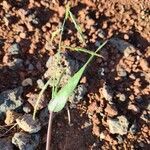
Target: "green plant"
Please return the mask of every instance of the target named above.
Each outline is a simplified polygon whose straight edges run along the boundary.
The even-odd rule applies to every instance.
[[[52,33],[51,42],[52,43],[54,39],[57,35],[59,35],[58,52],[59,55],[60,53],[61,48],[65,48],[70,50],[83,52],[91,55],[87,62],[69,79],[66,85],[59,90],[58,89],[60,88],[59,84],[61,79],[63,75],[63,72],[61,75],[58,80],[58,83],[53,85],[52,88],[52,97],[48,105],[49,115],[48,129],[47,133],[47,137],[46,150],[49,150],[50,148],[51,134],[52,120],[53,116],[53,112],[58,112],[62,110],[65,106],[69,97],[73,92],[77,86],[78,83],[88,64],[90,63],[94,56],[103,57],[100,55],[96,53],[105,45],[107,41],[105,42],[100,46],[98,48],[95,52],[93,52],[84,48],[76,47],[75,48],[67,46],[62,46],[62,37],[65,25],[66,20],[70,17],[70,18],[74,24],[75,27],[80,36],[79,35],[79,40],[81,40],[85,45],[85,41],[84,36],[81,29],[76,20],[75,17],[70,10],[70,8],[69,3],[66,7],[65,17],[63,22],[59,29]],[[34,108],[33,119],[35,119],[37,108],[42,95],[47,88],[49,84],[50,80],[48,80],[39,94],[36,104]]]

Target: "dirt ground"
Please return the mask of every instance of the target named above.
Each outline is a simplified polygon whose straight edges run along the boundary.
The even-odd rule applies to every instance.
[[[71,11],[75,16],[83,31],[86,39],[87,48],[91,50],[95,50],[98,44],[108,39],[108,43],[101,51],[102,58],[97,58],[90,64],[80,82],[86,83],[88,91],[82,100],[77,104],[76,108],[70,109],[71,119],[71,126],[68,125],[67,111],[65,109],[54,118],[52,133],[52,150],[89,150],[87,149],[97,150],[101,149],[104,150],[111,149],[118,150],[127,149],[125,150],[135,149],[148,150],[150,142],[149,122],[150,110],[149,106],[150,98],[150,5],[149,0],[71,0]],[[65,11],[66,0],[4,0],[0,0],[0,93],[6,90],[15,88],[21,85],[23,80],[30,77],[32,80],[32,86],[24,86],[23,93],[24,105],[30,105],[31,113],[34,109],[28,100],[28,93],[39,93],[36,80],[41,79],[46,70],[46,63],[49,57],[55,54],[57,50],[58,38],[55,39],[53,45],[49,44],[51,33],[57,29],[59,25],[63,20]],[[110,132],[109,121],[110,118],[114,119],[118,116],[125,116],[128,121],[128,132],[122,135]],[[77,33],[72,23],[67,20],[63,38],[63,44],[74,47],[79,46],[83,46],[76,37]],[[88,55],[75,52],[70,52],[71,56],[83,64],[87,60]],[[39,150],[43,150],[46,142],[46,126],[40,131],[41,141],[38,147]],[[22,49],[18,54],[10,54],[9,49],[14,43],[18,43],[18,49]],[[126,53],[120,52],[128,46],[131,47],[131,52]],[[18,128],[13,130],[6,135],[11,138]],[[4,120],[2,120],[0,125],[5,126]],[[41,109],[45,108],[48,101],[44,104]],[[134,126],[134,131],[130,128]],[[122,46],[118,46],[121,42]],[[4,132],[0,130],[0,134]],[[110,97],[110,102],[108,97]]]

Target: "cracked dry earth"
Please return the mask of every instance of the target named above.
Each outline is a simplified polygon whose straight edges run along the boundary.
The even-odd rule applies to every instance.
[[[103,58],[95,58],[85,71],[76,90],[70,98],[68,105],[70,109],[71,119],[71,125],[68,125],[68,118],[66,109],[55,115],[53,122],[52,135],[52,150],[109,150],[120,150],[124,149],[129,150],[148,150],[150,143],[149,137],[150,99],[150,5],[149,0],[71,0],[71,11],[75,16],[82,29],[85,36],[86,46],[81,43],[77,38],[77,33],[72,22],[67,19],[62,40],[63,45],[75,47],[84,47],[94,51],[106,38],[108,42],[100,52]],[[62,63],[58,65],[55,61],[59,39],[56,37],[52,45],[50,41],[52,34],[58,27],[63,20],[65,11],[66,0],[4,0],[0,0],[0,150],[41,150],[45,149],[48,114],[47,105],[50,99],[51,87],[48,88],[42,97],[39,105],[36,121],[32,119],[33,108],[37,99],[38,94],[49,77],[54,81],[53,72],[56,67],[61,73],[63,68],[67,68],[62,82],[62,86],[67,83],[68,78],[74,74],[86,61],[89,55],[78,52],[73,52],[66,50],[66,52],[62,52]]]

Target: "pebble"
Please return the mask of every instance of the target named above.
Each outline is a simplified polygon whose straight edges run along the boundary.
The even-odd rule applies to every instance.
[[[44,85],[44,84],[43,80],[39,79],[38,78],[37,83],[39,89],[43,89]]]
[[[136,121],[135,121],[130,128],[130,130],[129,130],[131,134],[136,134],[138,129]]]
[[[73,94],[68,98],[68,101],[72,102],[70,104],[70,108],[76,108],[77,103],[79,103],[84,97],[87,92],[87,89],[86,84],[82,84],[78,85],[76,89],[75,89]]]
[[[15,110],[20,107],[23,103],[23,101],[21,97],[21,96],[23,92],[23,88],[21,87],[19,87],[11,90],[7,90],[1,93],[0,94],[0,114],[1,112],[5,113],[9,110]]]
[[[26,113],[30,113],[32,109],[31,110],[31,105],[27,103],[23,106],[23,111]]]
[[[111,39],[110,40],[110,41],[113,45],[114,46],[122,53],[123,53],[126,58],[131,54],[135,52],[136,50],[134,47],[134,46],[127,42],[118,38],[113,38]]]
[[[37,149],[40,142],[40,135],[38,134],[30,134],[22,132],[18,132],[20,133],[15,133],[12,139],[12,143],[18,147],[19,149],[20,150],[33,150]]]
[[[128,107],[129,111],[130,110],[135,114],[141,113],[140,112],[140,111],[139,107],[133,104],[129,104]]]
[[[107,101],[112,102],[113,96],[113,94],[110,87],[106,85],[106,83],[103,84],[102,92],[103,96]]]
[[[16,55],[21,53],[21,49],[18,43],[15,43],[11,45],[8,49],[8,53],[11,55]]]
[[[33,121],[33,116],[30,114],[24,114],[24,115],[16,119],[16,121],[19,127],[25,131],[29,133],[36,133],[41,129],[41,125],[38,119],[34,120]]]
[[[126,70],[119,65],[118,64],[116,68],[117,74],[119,77],[123,77],[127,76],[127,74]]]
[[[101,140],[105,139],[106,135],[102,132],[101,134],[100,132],[100,140]]]
[[[123,143],[123,139],[121,135],[119,135],[116,137],[118,140],[119,145],[120,144]]]
[[[5,124],[9,126],[10,125],[12,125],[15,121],[20,115],[21,114],[19,114],[14,111],[8,110],[6,113],[6,117],[4,123],[5,121]]]
[[[113,105],[107,104],[107,108],[106,106],[105,111],[108,115],[108,116],[113,117],[119,114],[118,113],[116,106],[115,108],[115,105]]]
[[[10,69],[15,70],[19,69],[23,67],[23,60],[19,58],[13,58],[15,59],[7,64],[9,68]]]
[[[117,97],[118,97],[120,101],[124,102],[126,99],[125,94],[119,93],[118,92]]]
[[[8,138],[0,138],[0,150],[13,150],[13,144],[12,144],[10,139]]]
[[[27,101],[34,107],[37,101],[37,99],[39,95],[40,94],[28,93],[26,96],[28,97]],[[48,99],[46,99],[44,94],[43,94],[38,105],[37,110],[40,110],[47,106],[48,102]]]
[[[31,78],[27,78],[22,81],[22,86],[25,86],[23,87],[31,85],[32,87],[33,83]]]
[[[144,111],[143,111],[142,115],[139,117],[146,122],[149,122],[150,118],[150,112]]]
[[[117,134],[122,135],[127,134],[128,130],[128,127],[129,123],[126,117],[124,116],[119,116],[115,118],[114,119],[110,118],[107,120],[109,127],[110,133],[115,134]]]

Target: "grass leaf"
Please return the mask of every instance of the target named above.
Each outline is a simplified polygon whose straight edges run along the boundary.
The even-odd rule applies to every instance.
[[[69,79],[67,84],[62,88],[58,92],[53,99],[49,102],[48,107],[49,111],[53,112],[57,112],[61,111],[64,107],[69,97],[73,92],[77,85],[83,73],[86,68],[86,67],[91,61],[94,56],[94,54],[91,55],[91,56],[81,69],[76,73]],[[95,51],[97,52],[107,43],[105,42]]]
[[[78,51],[90,54],[91,55],[93,55],[99,57],[103,57],[103,56],[96,53],[92,51],[85,49],[86,48],[77,47],[63,46],[61,46],[61,47],[69,49],[74,51]]]
[[[75,17],[69,9],[69,15],[74,24],[75,27],[79,34],[79,38],[85,45],[85,41],[83,33],[80,27],[77,22]]]

